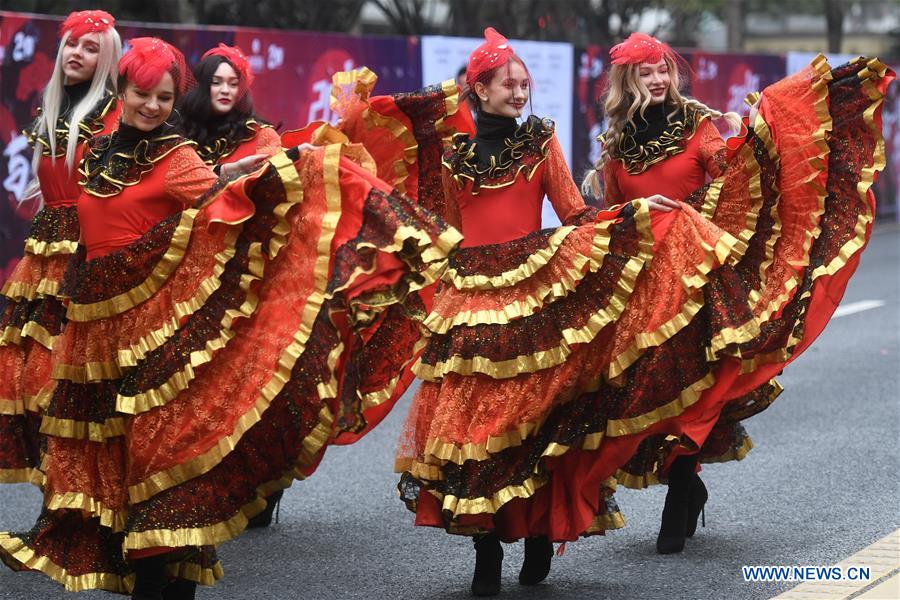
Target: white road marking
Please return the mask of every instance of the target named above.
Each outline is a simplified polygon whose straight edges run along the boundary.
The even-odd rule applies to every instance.
[[[832,318],[837,318],[881,307],[885,305],[885,302],[880,300],[864,300],[844,305],[839,306],[835,311]]]

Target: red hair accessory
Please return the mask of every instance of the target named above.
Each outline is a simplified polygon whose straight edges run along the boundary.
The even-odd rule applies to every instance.
[[[224,58],[234,67],[238,74],[240,81],[240,87],[242,91],[248,89],[252,84],[254,77],[248,60],[239,47],[231,47],[219,42],[217,47],[209,50],[201,56],[201,60],[205,59],[210,56],[220,56]]]
[[[186,64],[183,54],[175,47],[160,39],[148,37],[129,39],[129,49],[121,58],[118,64],[119,74],[142,89],[149,90],[156,86],[167,71],[172,75],[179,95],[185,94],[189,86]]]
[[[484,30],[485,41],[470,54],[466,72],[466,82],[471,88],[480,76],[493,69],[504,65],[516,56],[507,39],[493,28],[489,27]]]
[[[611,63],[615,65],[649,63],[658,63],[665,55],[675,60],[675,53],[668,45],[649,35],[635,32],[631,34],[625,41],[613,47],[610,51]]]
[[[61,37],[68,32],[73,40],[78,39],[82,36],[89,33],[102,33],[115,26],[115,20],[113,16],[106,12],[101,10],[85,10],[71,12],[60,26],[59,35]]]

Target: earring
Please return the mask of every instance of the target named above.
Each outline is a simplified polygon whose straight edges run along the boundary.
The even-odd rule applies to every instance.
[[[177,109],[178,108],[173,108],[172,113],[170,113],[176,117],[176,121],[177,122],[173,123],[168,122],[168,120],[164,121],[164,124],[170,127],[175,127],[181,119],[180,114]]]

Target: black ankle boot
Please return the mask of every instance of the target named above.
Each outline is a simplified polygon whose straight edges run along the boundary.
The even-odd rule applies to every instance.
[[[553,556],[553,545],[546,536],[542,536],[527,538],[524,543],[525,548],[524,559],[519,575],[519,583],[523,585],[535,585],[541,582],[548,576],[551,566],[551,560]]]
[[[182,579],[175,579],[163,590],[162,597],[163,600],[194,600],[197,586],[195,582]]]
[[[704,507],[708,497],[708,492],[699,475],[694,474],[689,490],[688,501],[688,516],[686,534],[689,539],[694,536],[697,526],[698,518],[703,512],[703,525],[705,528],[705,514]]]
[[[499,539],[493,534],[475,536],[474,541],[476,552],[476,563],[471,588],[472,596],[494,596],[500,593],[501,585],[501,575],[503,552]]]
[[[692,480],[695,475],[697,460],[696,455],[677,457],[670,468],[668,490],[662,515],[662,521],[656,544],[658,553],[663,554],[677,553],[683,550],[688,527],[688,499]]]
[[[261,528],[269,526],[272,522],[273,514],[278,506],[283,494],[283,489],[273,493],[267,497],[267,504],[264,510],[260,513],[249,519],[247,528]],[[276,516],[276,522],[278,521]]]
[[[167,553],[131,561],[135,574],[135,583],[132,592],[131,600],[163,600],[163,591],[169,582],[165,570],[168,557]]]

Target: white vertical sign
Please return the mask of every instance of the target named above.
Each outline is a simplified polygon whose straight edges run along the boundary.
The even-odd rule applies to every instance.
[[[523,59],[533,79],[533,87],[531,97],[531,109],[534,114],[544,118],[549,118],[556,122],[556,133],[571,170],[571,163],[574,49],[571,44],[560,42],[542,42],[518,40],[510,40],[511,45],[518,56]],[[467,64],[469,54],[484,41],[480,38],[464,38],[440,36],[423,36],[421,40],[422,58],[423,86],[454,78],[461,67]],[[558,226],[559,221],[549,203],[545,201],[543,212],[543,227]]]

